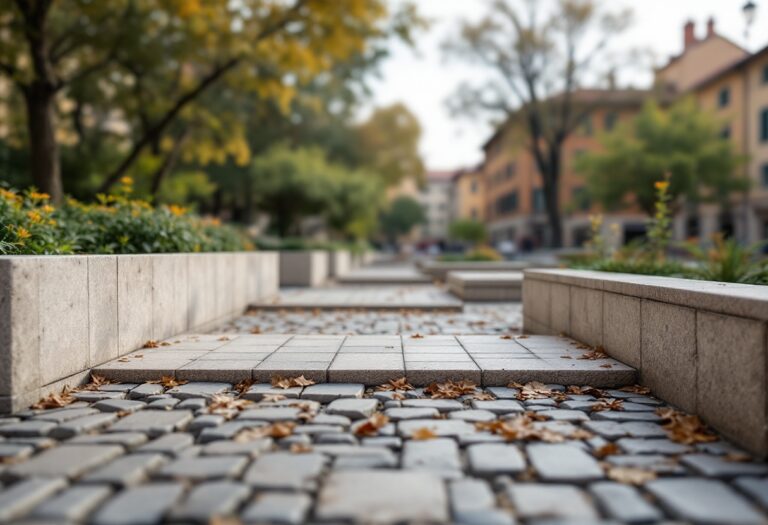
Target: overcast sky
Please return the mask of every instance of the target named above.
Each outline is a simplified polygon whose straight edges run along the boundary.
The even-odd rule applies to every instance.
[[[422,14],[433,21],[430,30],[420,36],[415,51],[401,46],[394,48],[391,56],[382,68],[381,78],[374,82],[373,105],[384,105],[402,101],[418,116],[424,129],[420,149],[430,169],[452,169],[476,164],[481,158],[480,146],[490,134],[489,125],[451,116],[444,102],[461,82],[477,74],[477,69],[455,62],[446,62],[440,48],[448,36],[454,33],[461,19],[475,19],[481,17],[486,8],[487,0],[415,0]],[[632,49],[642,48],[652,52],[657,65],[664,63],[669,55],[680,53],[682,46],[682,27],[687,19],[693,19],[697,25],[697,34],[703,37],[707,18],[715,17],[718,32],[742,45],[746,45],[741,7],[746,0],[604,0],[611,8],[630,7],[634,13],[634,25],[615,42],[617,47]],[[753,0],[758,4],[757,17],[751,32],[748,48],[754,51],[768,44],[768,0]],[[636,70],[623,73],[619,78],[622,84],[646,85],[650,82],[651,76]],[[555,0],[537,0],[548,4]]]

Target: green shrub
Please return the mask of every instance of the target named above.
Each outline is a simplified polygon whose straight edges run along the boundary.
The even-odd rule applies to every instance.
[[[445,262],[484,262],[501,261],[503,258],[497,251],[490,247],[484,246],[485,247],[480,247],[463,254],[450,254],[441,256],[438,260]]]
[[[119,193],[112,195],[100,195],[95,204],[85,204],[69,198],[62,207],[54,208],[50,203],[47,195],[30,190],[22,193],[0,189],[0,254],[57,254],[90,253],[111,254],[237,251],[252,248],[245,236],[234,227],[221,225],[217,219],[206,219],[191,215],[183,208],[175,205],[154,207],[144,201],[130,198],[131,179],[125,178]]]
[[[711,249],[706,250],[692,243],[688,243],[683,246],[698,262],[698,267],[692,270],[694,276],[705,280],[754,284],[768,284],[768,260],[755,260],[761,250],[765,245],[765,241],[748,246],[742,246],[732,239],[726,239],[720,234],[716,234],[713,239],[714,243]]]

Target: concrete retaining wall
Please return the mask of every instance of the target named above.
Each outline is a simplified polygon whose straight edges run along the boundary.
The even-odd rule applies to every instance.
[[[449,272],[458,271],[473,271],[500,272],[521,271],[532,266],[531,262],[523,261],[426,261],[421,264],[420,269],[435,280],[443,281],[447,281],[447,276]]]
[[[350,251],[345,250],[328,251],[329,265],[329,276],[336,277],[344,275],[350,271],[352,267],[352,255]]]
[[[602,346],[611,356],[639,369],[641,383],[651,388],[656,395],[686,411],[697,414],[728,437],[758,455],[768,457],[768,287],[670,278],[569,270],[527,270],[523,282],[524,331],[534,334],[566,334],[591,345]]]
[[[308,250],[304,251],[283,251],[279,252],[280,258],[280,277],[279,282],[281,286],[318,286],[324,283],[327,279],[329,275],[329,259],[326,251],[320,250]]]
[[[278,257],[276,252],[243,252],[237,253],[49,256],[26,256],[0,257],[0,413],[24,408],[46,393],[58,389],[65,383],[74,385],[87,378],[90,368],[135,350],[151,339],[159,340],[194,330],[205,330],[243,311],[250,302],[272,296],[278,291]]]

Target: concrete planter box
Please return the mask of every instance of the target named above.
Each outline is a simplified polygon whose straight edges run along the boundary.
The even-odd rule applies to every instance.
[[[697,414],[729,438],[761,457],[768,457],[768,287],[659,277],[570,270],[527,270],[523,283],[524,331],[534,334],[566,334],[591,345],[600,345],[613,357],[639,370],[641,383],[651,388],[660,397],[686,411]]]
[[[329,277],[335,277],[342,276],[349,272],[352,268],[352,255],[350,251],[345,250],[328,251],[329,267]]]
[[[523,274],[519,272],[449,272],[447,282],[449,291],[464,301],[520,301],[522,297],[522,290]]]
[[[464,272],[518,272],[531,267],[531,263],[524,261],[459,261],[455,262],[433,261],[426,261],[421,264],[420,269],[425,273],[431,276],[432,279],[445,282],[449,272],[459,271]]]
[[[329,275],[329,258],[327,252],[320,250],[309,250],[305,251],[280,251],[280,286],[318,286],[324,283],[327,279]]]
[[[146,341],[163,339],[194,330],[205,330],[242,312],[250,302],[274,295],[278,290],[277,254],[273,252],[243,252],[237,253],[117,255],[34,256],[0,257],[0,413],[22,409],[49,392],[60,389],[64,384],[75,385],[86,379],[91,368],[140,348]]]

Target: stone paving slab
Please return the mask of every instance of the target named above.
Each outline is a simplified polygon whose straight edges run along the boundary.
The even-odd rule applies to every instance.
[[[360,383],[371,386],[404,376],[414,385],[423,386],[437,381],[466,380],[485,386],[504,386],[511,382],[539,381],[545,383],[588,384],[599,387],[616,387],[634,383],[637,377],[634,369],[606,356],[597,357],[577,342],[564,337],[534,336],[423,335],[415,334],[401,336],[216,334],[180,336],[161,343],[155,348],[142,349],[95,368],[95,373],[115,381],[134,381],[137,377],[154,378],[173,376],[181,380],[238,382],[252,379],[258,382],[269,382],[273,377],[302,375],[317,382]],[[190,346],[197,346],[196,357],[179,360],[175,366],[168,366],[175,354],[186,353]],[[249,349],[264,348],[269,340],[273,351],[248,353]],[[20,429],[29,433],[46,432],[44,428]],[[13,429],[30,423],[25,422],[9,428]],[[186,387],[179,387],[183,398]],[[221,355],[229,356],[225,359],[216,359]],[[229,358],[234,355],[249,357]]]
[[[0,522],[117,524],[152,523],[339,523],[400,525],[406,523],[506,525],[556,523],[632,523],[759,524],[768,522],[768,466],[714,435],[703,432],[694,442],[674,443],[685,451],[669,448],[672,436],[660,421],[621,422],[599,416],[624,413],[622,405],[641,404],[668,409],[661,401],[638,389],[605,391],[554,384],[482,388],[463,385],[461,392],[434,400],[421,389],[389,390],[353,384],[324,384],[284,389],[259,383],[237,392],[231,384],[190,382],[183,385],[160,385],[160,395],[185,403],[189,410],[150,410],[147,396],[132,396],[131,391],[149,392],[149,384],[94,386],[99,391],[120,391],[137,400],[134,413],[110,412],[113,407],[100,401],[76,402],[61,408],[27,410],[0,421],[3,446],[28,444],[30,439],[46,439],[46,445],[23,457],[5,456],[0,463]],[[44,421],[58,427],[92,416],[93,410],[117,417],[107,425],[70,438],[28,438],[5,429],[29,421]],[[579,413],[583,417],[550,422],[546,413]],[[589,400],[611,407],[608,411],[593,403],[577,409],[561,408]],[[480,423],[461,415],[483,412]],[[638,434],[630,449],[622,441]]]
[[[343,285],[385,285],[420,284],[432,282],[432,278],[410,265],[384,265],[380,266],[373,266],[355,269],[341,276],[336,277],[336,282]]]
[[[402,309],[451,312],[461,312],[463,302],[441,288],[430,285],[406,286],[370,286],[352,286],[321,288],[290,288],[282,289],[279,296],[268,302],[251,304],[251,309],[276,310],[288,308],[302,308],[326,310],[345,309],[390,310],[398,311]]]

